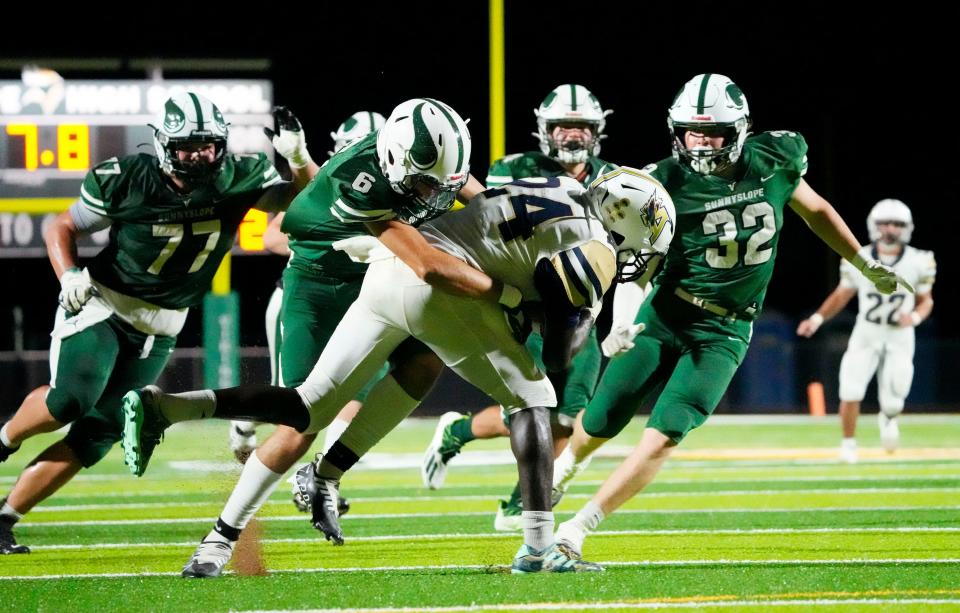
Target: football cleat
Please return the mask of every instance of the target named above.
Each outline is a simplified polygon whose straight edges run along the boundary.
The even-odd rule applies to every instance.
[[[544,555],[547,550],[542,551],[538,551],[523,543],[519,549],[511,565],[511,573],[516,574],[537,573],[543,571]]]
[[[511,497],[511,501],[506,501],[500,500],[494,523],[494,527],[496,531],[507,532],[514,532],[522,530],[522,507],[519,499],[515,501]]]
[[[29,547],[17,543],[12,529],[15,522],[4,516],[0,516],[0,555],[13,554],[21,554],[30,553]]]
[[[315,495],[314,486],[315,471],[312,463],[308,463],[300,467],[289,480],[292,485],[292,501],[299,512],[306,513],[311,513],[311,506],[305,499],[303,494],[301,494],[300,484],[302,483],[311,500]],[[351,507],[349,501],[342,497],[338,497],[337,506],[338,514],[342,516],[348,513]],[[301,471],[303,471],[303,476],[300,478]]]
[[[229,439],[230,447],[235,457],[239,463],[245,464],[250,455],[257,448],[257,442],[255,425],[253,422],[237,421],[232,421],[229,433]]]
[[[430,489],[438,489],[444,485],[449,461],[459,453],[464,443],[457,437],[452,434],[451,428],[452,424],[462,419],[466,419],[470,417],[457,412],[451,411],[443,414],[440,418],[429,446],[424,454],[421,466],[421,476],[424,486]]]
[[[212,578],[220,576],[224,568],[231,558],[233,550],[232,543],[221,541],[205,541],[200,543],[188,562],[182,569],[181,576],[187,578]]]
[[[858,453],[856,441],[852,439],[843,439],[840,450],[840,458],[842,462],[849,464],[855,464],[858,460]]]
[[[557,542],[544,554],[543,567],[543,572],[597,572],[605,570],[601,565],[583,560],[580,555],[572,550],[562,543]]]
[[[559,524],[556,531],[555,538],[556,545],[562,548],[569,556],[577,559],[581,559],[583,543],[586,537],[586,533],[572,520],[568,520]]]
[[[893,453],[898,448],[900,436],[897,417],[888,417],[882,411],[878,415],[881,443],[884,449],[889,453]]]
[[[138,477],[143,475],[155,448],[163,438],[164,430],[171,424],[162,414],[158,405],[156,395],[162,393],[160,388],[154,385],[149,385],[143,388],[127,392],[122,399],[124,419],[124,426],[121,441],[125,461],[131,473]]]
[[[324,534],[325,538],[333,544],[338,546],[344,543],[343,533],[340,525],[338,508],[339,494],[339,481],[334,479],[325,479],[316,475],[316,467],[322,459],[322,454],[317,454],[316,461],[300,468],[295,475],[296,485],[303,500],[309,507],[312,513],[312,525]]]

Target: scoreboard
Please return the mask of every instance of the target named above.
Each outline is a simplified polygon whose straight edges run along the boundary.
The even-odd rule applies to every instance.
[[[90,167],[110,157],[154,152],[152,130],[147,124],[156,121],[165,100],[172,94],[189,88],[211,99],[220,109],[229,124],[228,150],[232,153],[274,152],[261,127],[272,125],[272,84],[265,80],[64,80],[51,71],[37,71],[19,81],[0,81],[0,258],[47,257],[42,232],[56,214],[67,209],[78,197],[82,180]],[[262,236],[267,224],[267,215],[252,210],[241,226],[234,254],[263,253]],[[81,256],[92,256],[106,243],[109,229],[81,239],[78,245]]]

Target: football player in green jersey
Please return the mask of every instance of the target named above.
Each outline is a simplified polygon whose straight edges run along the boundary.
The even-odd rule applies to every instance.
[[[81,469],[96,464],[120,438],[122,430],[120,400],[127,388],[154,383],[167,363],[190,307],[201,302],[223,257],[233,245],[238,226],[249,209],[281,210],[307,181],[306,167],[294,183],[285,183],[264,154],[244,156],[227,154],[228,125],[217,107],[204,97],[188,91],[170,96],[153,131],[156,156],[145,154],[109,159],[92,168],[82,184],[80,199],[54,220],[45,236],[51,262],[62,288],[51,350],[51,383],[31,392],[11,420],[0,429],[0,461],[17,449],[25,438],[72,424],[67,435],[34,458],[0,508],[0,553],[27,553],[29,548],[15,544],[11,526],[33,507],[65,484]],[[109,244],[82,271],[78,266],[76,236],[110,227]]]
[[[726,76],[702,73],[685,84],[669,108],[668,124],[673,140],[673,156],[645,168],[671,193],[677,212],[675,235],[652,290],[635,319],[646,326],[631,350],[610,363],[567,448],[558,459],[554,476],[556,493],[561,493],[583,459],[625,427],[647,395],[663,385],[639,444],[576,516],[558,527],[557,538],[574,557],[580,555],[585,537],[603,519],[651,482],[668,456],[691,430],[703,424],[714,410],[744,356],[771,277],[785,208],[789,205],[828,246],[851,263],[884,295],[894,291],[901,280],[891,268],[857,254],[861,247],[835,209],[805,182],[807,146],[801,134],[780,130],[749,136],[750,118],[746,99],[739,87]]]
[[[486,180],[488,188],[497,187],[513,181],[533,177],[568,176],[587,186],[602,173],[613,169],[617,166],[598,158],[607,117],[612,111],[603,109],[598,99],[586,87],[576,84],[563,84],[552,90],[534,111],[538,130],[534,134],[539,140],[541,150],[510,155],[492,162]],[[474,440],[509,436],[509,420],[498,404],[468,416],[451,410],[440,417],[433,439],[424,454],[421,466],[421,475],[425,488],[436,489],[442,487],[446,477],[448,463],[468,443]],[[594,330],[587,343],[575,357],[569,372],[554,376],[560,394],[557,407],[551,413],[555,448],[558,452],[565,447],[577,415],[585,406],[595,390],[601,368],[601,348]],[[495,529],[506,531],[520,530],[522,508],[518,483],[508,500],[500,500],[494,523]],[[542,337],[534,331],[528,338],[526,345],[542,369]]]
[[[337,326],[326,310],[342,309],[354,299],[366,266],[352,261],[346,251],[354,248],[357,241],[386,245],[430,284],[449,291],[515,307],[520,302],[519,290],[496,281],[464,262],[430,246],[413,225],[448,211],[458,191],[465,201],[483,189],[469,174],[470,137],[465,122],[453,109],[434,99],[414,99],[397,106],[382,129],[359,139],[333,156],[287,211],[282,223],[293,255],[285,272],[283,354],[296,343],[311,344]],[[300,428],[279,428],[247,461],[240,481],[217,523],[185,567],[184,577],[217,577],[232,554],[232,546],[250,518],[309,445],[302,423],[289,424]],[[168,419],[213,412],[219,417],[252,418],[267,421],[302,414],[305,410],[295,387],[244,386],[231,390],[183,394]],[[378,384],[384,413],[376,416],[384,424],[404,418],[427,392],[443,367],[437,358],[416,343],[404,343],[391,357],[393,371]],[[124,446],[134,472],[142,474],[164,424],[138,423],[132,444]],[[345,443],[337,441],[325,457],[347,468],[358,455]],[[291,375],[282,356],[281,371],[285,384],[309,373],[300,371]],[[318,312],[313,298],[324,291],[330,296],[323,312]],[[286,335],[294,319],[304,321],[300,333]],[[366,434],[351,445],[365,444],[372,434]],[[270,395],[263,403],[255,398],[260,392]],[[211,395],[218,399],[215,409],[207,403]],[[294,301],[298,306],[295,314],[290,306]]]
[[[268,301],[265,316],[266,329],[271,368],[271,384],[279,385],[281,380],[279,368],[280,350],[283,327],[281,313],[284,292],[282,278]],[[379,112],[359,111],[354,113],[338,126],[337,131],[329,133],[334,142],[333,151],[328,152],[331,157],[350,143],[379,129],[386,120]],[[244,463],[257,445],[255,423],[244,421],[232,421],[229,436],[230,447],[240,463]],[[280,155],[296,156],[301,150],[300,161],[288,160],[291,165],[301,164],[309,155],[302,130],[298,124],[279,134],[275,147]],[[288,236],[282,232],[281,225],[285,214],[280,212],[271,220],[263,236],[264,248],[271,252],[286,257],[290,256]],[[326,430],[324,448],[328,448],[340,435],[361,406],[360,399],[350,401]],[[307,373],[323,347],[314,345],[315,351],[285,356],[284,361],[288,367],[292,359],[305,361]],[[332,319],[339,320],[342,313],[329,315]],[[353,301],[344,299],[344,309]],[[298,377],[294,377],[294,385],[299,384]],[[283,384],[290,386],[289,377]],[[324,310],[322,306],[317,310]]]

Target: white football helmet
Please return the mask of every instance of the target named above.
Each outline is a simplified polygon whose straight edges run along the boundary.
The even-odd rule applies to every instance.
[[[905,203],[896,199],[883,199],[876,203],[868,215],[867,220],[868,230],[871,242],[881,241],[883,234],[878,226],[882,223],[894,223],[902,228],[898,239],[890,242],[910,243],[914,226],[911,210]]]
[[[334,142],[333,151],[328,152],[330,157],[352,142],[380,129],[385,124],[385,118],[377,112],[363,111],[358,111],[341,123],[335,132],[331,132],[330,135]]]
[[[228,125],[216,105],[202,95],[187,91],[172,95],[165,103],[156,125],[149,124],[154,128],[154,145],[161,169],[170,176],[174,176],[191,185],[210,183],[214,181],[222,168],[227,148]],[[189,163],[178,159],[177,150],[186,145],[204,144],[211,143],[215,145],[216,155],[213,163]]]
[[[407,101],[396,107],[378,133],[376,149],[381,170],[395,191],[412,199],[412,206],[398,212],[398,218],[408,223],[415,224],[440,215],[453,205],[457,193],[469,179],[469,161],[471,150],[471,138],[465,121],[449,106],[434,99],[416,98]]]
[[[574,84],[563,84],[551,91],[534,111],[537,121],[538,132],[533,134],[538,138],[542,153],[563,163],[584,163],[588,158],[600,154],[601,140],[607,137],[603,133],[607,117],[613,110],[603,110],[597,98],[585,86]],[[556,142],[552,135],[553,129],[558,123],[583,124],[588,125],[593,136],[585,142],[575,141]]]
[[[611,235],[617,247],[618,269],[617,280],[621,282],[632,281],[643,275],[651,257],[666,254],[675,232],[676,210],[671,198],[665,189],[658,181],[636,169],[628,167],[621,167],[596,178],[587,189],[587,196],[594,213],[598,215]]]
[[[738,86],[726,76],[708,73],[696,76],[685,84],[675,98],[668,112],[668,125],[672,139],[673,157],[687,163],[695,171],[702,174],[711,174],[739,160],[751,123],[747,100]],[[688,131],[704,132],[709,135],[722,135],[724,139],[722,148],[716,149],[706,146],[687,149],[683,135]]]

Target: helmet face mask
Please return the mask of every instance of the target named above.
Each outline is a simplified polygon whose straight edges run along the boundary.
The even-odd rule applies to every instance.
[[[645,273],[652,257],[666,253],[674,234],[676,214],[674,205],[668,193],[656,180],[633,168],[621,167],[597,178],[588,188],[587,195],[591,208],[600,218],[616,246],[618,263],[617,282],[633,281]]]
[[[559,86],[549,93],[534,113],[537,119],[538,130],[534,135],[539,140],[541,152],[545,155],[565,164],[576,164],[585,162],[591,157],[599,154],[607,117],[612,110],[604,111],[596,97],[582,85],[565,84]],[[570,129],[579,127],[585,131],[576,135],[568,134],[563,131],[556,135],[557,127]]]
[[[377,153],[381,170],[394,191],[407,197],[411,203],[398,212],[398,219],[413,224],[436,217],[451,208],[457,193],[469,179],[470,134],[465,121],[450,107],[434,99],[418,98],[404,102],[394,109],[377,135]]]
[[[182,92],[172,96],[165,102],[163,111],[154,129],[154,145],[160,167],[166,174],[179,180],[191,187],[196,187],[214,182],[219,175],[225,159],[227,148],[228,125],[217,107],[203,96],[190,92]],[[203,151],[211,145],[213,149],[212,156]]]
[[[707,175],[721,172],[733,166],[739,159],[751,125],[747,101],[740,88],[727,77],[716,74],[701,74],[688,81],[677,95],[668,112],[668,126],[672,139],[673,156],[698,173]],[[709,137],[723,136],[722,144],[717,148],[706,145],[688,147],[686,137],[691,132]]]
[[[912,213],[907,205],[897,199],[885,199],[876,203],[868,215],[867,224],[871,242],[889,245],[900,244],[909,244],[914,227]]]

